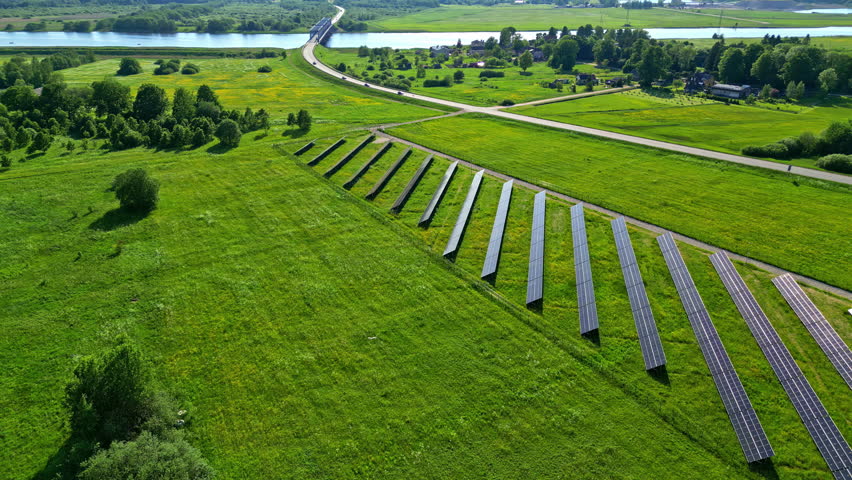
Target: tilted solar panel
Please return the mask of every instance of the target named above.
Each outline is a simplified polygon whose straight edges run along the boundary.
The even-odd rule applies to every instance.
[[[309,166],[314,166],[329,155],[346,142],[346,138],[343,137],[328,147],[322,152],[309,162],[306,164]]]
[[[458,161],[451,163],[441,180],[438,186],[418,223],[420,225],[428,224],[432,219],[436,210],[442,199],[451,180],[457,169]]]
[[[456,254],[458,250],[460,241],[469,220],[470,214],[480,187],[485,170],[479,170],[474,176],[466,197],[459,214],[457,220],[446,247],[443,256],[452,256]]]
[[[407,202],[410,196],[432,163],[433,157],[432,155],[428,155],[421,164],[406,186],[395,201],[390,210],[393,213],[399,213]]]
[[[393,142],[387,142],[356,171],[342,186],[346,189],[351,189],[354,185],[367,171],[372,165],[376,162],[393,146]]]
[[[327,178],[333,175],[345,165],[353,158],[364,148],[371,142],[375,139],[375,135],[371,135],[364,140],[332,166],[323,174]]]
[[[578,204],[571,207],[572,236],[573,242],[574,258],[580,329],[580,334],[586,334],[599,328],[595,296],[591,270],[584,216],[583,204]]]
[[[499,261],[507,217],[510,205],[513,187],[513,180],[509,180],[503,184],[500,198],[492,229],[491,235],[481,275],[481,278],[487,278],[496,274]]]
[[[372,200],[383,190],[386,185],[404,163],[410,155],[412,151],[412,148],[407,148],[393,164],[388,169],[372,188],[365,196],[366,199]]]
[[[543,262],[544,256],[546,191],[538,192],[534,197],[534,206],[530,248],[526,304],[532,305],[542,301],[543,295]]]

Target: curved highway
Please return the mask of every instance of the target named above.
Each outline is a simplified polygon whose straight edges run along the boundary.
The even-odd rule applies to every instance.
[[[783,172],[789,172],[802,176],[852,185],[852,177],[819,170],[791,166],[769,161],[666,142],[576,125],[511,113],[496,107],[481,107],[404,91],[403,96],[446,106],[469,112],[480,113],[527,123],[575,132],[687,154]],[[316,58],[314,50],[318,43],[313,39],[303,46],[302,51],[303,57],[316,68],[322,72],[354,84],[390,93],[397,94],[398,90],[385,87],[349,77],[324,64]],[[332,20],[335,24],[345,14],[345,9],[335,5],[339,11]]]

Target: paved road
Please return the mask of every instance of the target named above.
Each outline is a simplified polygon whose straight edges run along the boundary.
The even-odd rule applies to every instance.
[[[406,97],[451,107],[467,112],[480,113],[522,122],[585,134],[687,154],[760,168],[790,173],[806,177],[852,185],[852,177],[808,168],[794,167],[778,163],[661,141],[544,119],[507,112],[497,108],[475,106],[403,91]],[[316,57],[314,51],[317,43],[311,40],[301,49],[304,58],[322,72],[342,79],[348,82],[381,91],[396,94],[400,91],[351,78],[320,62]],[[336,22],[343,15],[344,9],[337,7],[340,11],[333,21]]]

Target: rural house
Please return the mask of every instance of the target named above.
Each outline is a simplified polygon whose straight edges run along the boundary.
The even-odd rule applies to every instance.
[[[716,84],[709,88],[712,95],[714,95],[728,98],[741,99],[748,97],[751,93],[751,89],[749,85],[741,85],[743,86],[726,84]]]
[[[588,74],[583,73],[576,75],[575,83],[579,86],[588,84],[595,85],[597,84],[597,77],[593,74]]]

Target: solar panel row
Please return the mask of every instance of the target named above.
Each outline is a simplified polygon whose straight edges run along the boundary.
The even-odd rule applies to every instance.
[[[454,175],[458,165],[458,161],[455,161],[449,166],[442,179],[420,219],[418,223],[421,226],[429,223],[432,219],[436,210],[442,199],[451,180]]]
[[[411,148],[407,148],[393,164],[388,169],[372,188],[364,197],[372,201],[382,190],[407,159],[410,155],[412,151]]]
[[[826,410],[787,348],[728,257],[723,251],[710,256],[711,261],[727,290],[780,382],[830,469],[838,479],[852,475],[852,453],[848,444]]]
[[[375,139],[375,135],[371,135],[364,140],[332,166],[323,174],[326,177],[330,177],[333,175],[341,168],[345,165],[364,148],[371,142]]]
[[[572,227],[572,233],[576,283],[580,328],[580,334],[586,334],[599,328],[599,324],[596,305],[594,289],[590,265],[590,259],[584,217],[583,204],[577,204],[570,208]]]
[[[690,323],[734,429],[748,463],[770,458],[774,453],[764,431],[707,311],[670,232],[657,237],[658,242]]]
[[[610,223],[613,230],[618,254],[638,335],[646,371],[665,365],[666,359],[653,314],[634,252],[624,218],[619,216]]]
[[[485,259],[481,275],[481,278],[487,278],[496,274],[499,261],[503,237],[513,189],[513,180],[509,180],[503,184],[502,190],[499,202]]]
[[[294,153],[295,156],[299,156],[303,154],[312,148],[315,144],[315,140],[306,144],[302,147],[300,148],[296,151]]]
[[[852,353],[849,348],[789,273],[773,278],[773,283],[799,318],[850,388],[852,388]]]
[[[340,139],[333,144],[328,147],[322,152],[309,162],[306,164],[309,166],[313,166],[317,164],[322,160],[332,153],[338,148],[346,142],[346,137]]]
[[[481,170],[475,174],[460,212],[444,252],[442,256],[454,256],[457,252],[461,238],[468,222],[471,211],[480,187],[485,170]]]
[[[411,194],[418,184],[432,163],[433,157],[432,155],[428,155],[421,164],[406,186],[395,201],[390,210],[393,213],[397,213],[401,211]]]
[[[545,234],[544,230],[545,226],[545,215],[546,195],[546,191],[541,191],[534,196],[534,205],[530,249],[527,289],[526,304],[531,305],[541,301],[543,297],[543,267]]]
[[[373,164],[377,161],[393,146],[393,142],[386,142],[383,146],[360,167],[343,185],[344,189],[351,189],[354,185],[367,171]]]

